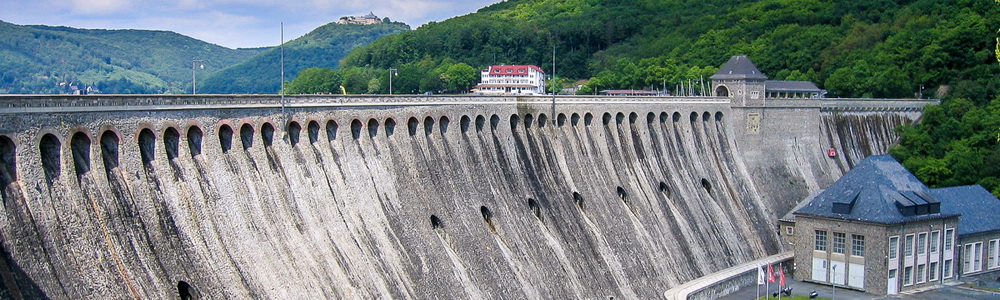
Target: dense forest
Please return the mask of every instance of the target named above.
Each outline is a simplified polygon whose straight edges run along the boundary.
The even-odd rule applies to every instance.
[[[444,64],[464,63],[479,69],[490,64],[534,64],[551,73],[555,57],[555,78],[590,79],[581,93],[592,93],[593,89],[666,87],[671,90],[676,84],[709,75],[733,54],[747,54],[771,79],[798,79],[814,81],[834,97],[913,97],[918,94],[989,99],[1000,87],[1000,82],[994,79],[1000,69],[993,61],[993,34],[1000,27],[999,8],[992,1],[970,0],[898,0],[852,1],[813,0],[703,1],[660,0],[621,1],[611,0],[523,0],[501,2],[482,9],[476,13],[422,26],[416,30],[386,37],[348,55],[343,62],[344,68],[400,69],[398,91],[417,92],[433,91],[420,87],[421,80]]]
[[[383,24],[369,25],[342,24],[330,23],[320,27],[301,37],[283,44],[285,80],[290,80],[307,68],[337,68],[341,59],[352,49],[368,44],[384,36],[409,30],[409,26],[403,23],[391,22],[386,18]],[[276,93],[280,90],[281,49],[275,47],[261,53],[243,62],[214,73],[199,81],[198,92],[211,93]]]
[[[228,49],[168,31],[79,29],[64,27],[36,26],[21,26],[0,21],[0,93],[73,93],[73,88],[82,89],[89,87],[96,92],[132,94],[185,92],[190,86],[192,62],[193,58],[205,60],[206,72],[210,72],[246,59],[258,53],[262,49]]]

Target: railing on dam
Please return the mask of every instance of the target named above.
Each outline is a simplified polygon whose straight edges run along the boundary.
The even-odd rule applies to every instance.
[[[415,106],[493,104],[542,103],[591,104],[638,103],[695,103],[728,104],[730,100],[724,97],[689,97],[597,96],[483,96],[461,95],[400,95],[396,96],[382,95],[290,95],[282,97],[278,95],[0,95],[0,113],[32,113],[55,112],[105,111],[198,109],[215,108],[256,108],[364,106]]]

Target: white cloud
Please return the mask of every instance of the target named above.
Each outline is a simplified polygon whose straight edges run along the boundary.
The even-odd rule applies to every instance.
[[[132,1],[128,0],[71,0],[69,3],[73,12],[86,15],[108,15],[123,12],[129,10],[132,6]]]

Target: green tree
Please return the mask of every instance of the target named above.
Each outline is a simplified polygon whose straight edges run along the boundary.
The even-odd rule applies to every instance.
[[[443,74],[447,80],[447,85],[449,90],[461,93],[467,93],[471,87],[475,85],[480,80],[480,75],[478,70],[465,63],[458,63],[450,66]]]

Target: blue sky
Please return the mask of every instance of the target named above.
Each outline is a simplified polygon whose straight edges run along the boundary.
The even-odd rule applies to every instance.
[[[337,21],[342,15],[363,15],[373,11],[377,16],[404,22],[415,28],[430,21],[442,21],[449,18],[470,13],[500,0],[310,0],[292,1],[270,0],[176,0],[168,1],[146,0],[0,0],[0,20],[21,25],[45,25],[95,29],[142,29],[171,31],[230,48],[245,47],[273,46],[280,43],[280,23],[284,23],[285,41],[299,37],[324,24]]]

